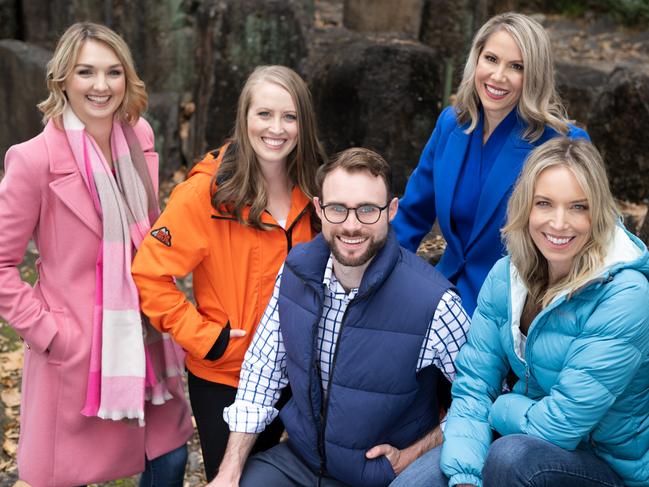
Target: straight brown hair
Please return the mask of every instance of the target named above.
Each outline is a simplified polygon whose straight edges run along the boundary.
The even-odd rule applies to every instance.
[[[287,173],[292,184],[297,185],[310,200],[316,193],[315,175],[318,166],[326,160],[325,153],[317,137],[317,126],[310,92],[306,84],[296,72],[285,66],[272,65],[257,67],[248,78],[244,85],[238,101],[237,113],[233,137],[229,138],[230,145],[213,180],[212,205],[216,210],[234,216],[240,223],[264,230],[271,228],[261,222],[261,215],[266,210],[268,196],[265,183],[260,166],[247,134],[247,114],[252,101],[253,88],[261,82],[273,83],[288,91],[296,107],[298,126],[297,146],[287,157]],[[245,206],[251,206],[248,219],[244,220],[242,212]]]

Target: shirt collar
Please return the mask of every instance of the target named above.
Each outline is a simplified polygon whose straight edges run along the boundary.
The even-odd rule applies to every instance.
[[[347,293],[341,283],[337,279],[333,271],[333,257],[330,253],[326,266],[323,278],[323,285],[334,295],[341,297],[345,297],[349,300],[353,299],[357,295],[359,288],[353,288]]]

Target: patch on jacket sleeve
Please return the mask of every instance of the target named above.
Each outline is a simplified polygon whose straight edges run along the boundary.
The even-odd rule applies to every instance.
[[[167,227],[162,227],[158,228],[151,231],[151,235],[156,239],[168,247],[171,247],[171,234]]]

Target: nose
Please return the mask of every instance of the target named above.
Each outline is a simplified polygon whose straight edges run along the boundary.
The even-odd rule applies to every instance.
[[[281,115],[279,116],[272,117],[270,129],[273,133],[278,134],[282,133],[283,129],[282,124],[282,119]]]
[[[505,66],[501,64],[499,64],[492,73],[491,76],[494,81],[498,81],[501,82],[505,80]]]
[[[107,82],[106,77],[103,73],[98,73],[96,77],[95,78],[94,85],[93,85],[96,90],[101,91],[106,90],[108,86]]]
[[[551,219],[550,223],[552,227],[557,229],[561,229],[565,228],[567,224],[566,211],[562,208],[557,208],[554,212]]]
[[[362,223],[358,219],[355,210],[350,210],[347,218],[342,224],[344,229],[348,231],[348,232],[352,232],[357,230],[362,227]]]

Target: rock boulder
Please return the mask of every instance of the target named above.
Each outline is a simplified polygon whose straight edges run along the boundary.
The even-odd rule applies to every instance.
[[[361,146],[379,151],[393,167],[394,190],[401,192],[411,172],[417,164],[419,156],[433,129],[435,121],[441,110],[441,89],[442,67],[435,51],[419,43],[394,40],[371,40],[339,31],[329,30],[309,60],[309,79],[314,97],[323,142],[330,153],[342,150],[352,146]]]
[[[588,127],[592,140],[601,152],[606,162],[612,190],[615,196],[621,199],[632,201],[639,201],[649,198],[649,138],[643,135],[645,128],[649,126],[649,74],[645,68],[633,67],[619,67],[613,72],[599,97],[595,100],[589,119]]]
[[[359,32],[393,32],[405,34],[415,39],[419,37],[424,0],[345,0],[343,10],[343,23],[348,29]]]
[[[35,105],[46,98],[47,92],[45,79],[46,65],[52,53],[43,48],[16,40],[6,39],[0,41],[0,89],[3,94],[0,98],[0,151],[0,162],[4,167],[4,154],[10,146],[28,139],[38,134],[44,128],[41,121],[42,115]]]
[[[306,36],[312,24],[313,12],[312,0],[223,0],[223,1],[203,1],[195,14],[197,29],[196,65],[198,69],[198,80],[194,92],[196,108],[191,139],[194,153],[198,155],[206,149],[219,146],[230,133],[234,123],[237,101],[242,85],[249,74],[257,65],[276,64],[286,65],[298,71],[307,56]]]

